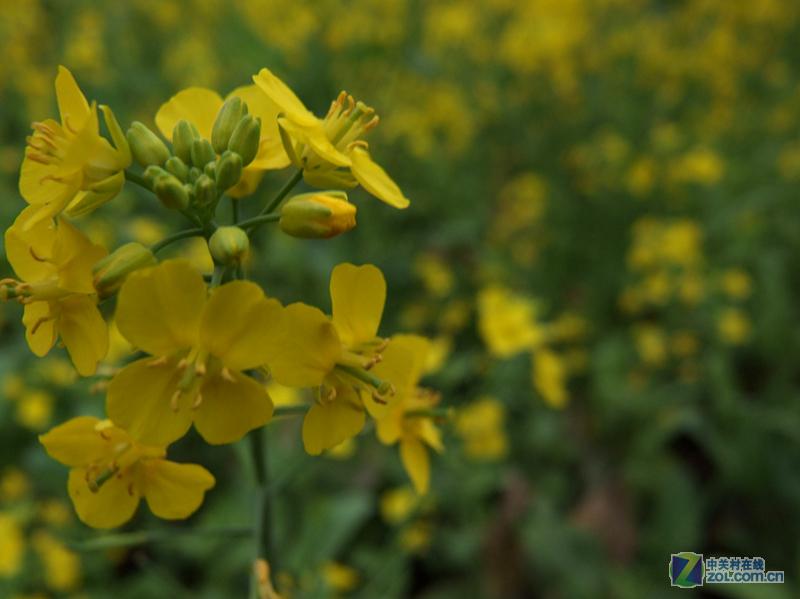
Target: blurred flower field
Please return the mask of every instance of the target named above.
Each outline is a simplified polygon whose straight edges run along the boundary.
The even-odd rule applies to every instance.
[[[379,333],[394,340],[365,369],[389,380],[406,362],[389,351],[426,336],[426,351],[414,349],[413,395],[399,414],[383,412],[384,388],[369,378],[374,392],[344,443],[322,423],[303,425],[303,412],[328,400],[294,387],[335,387],[330,375],[308,384],[278,358],[264,381],[276,413],[263,428],[269,447],[257,457],[241,436],[268,418],[224,439],[196,416],[193,430],[170,439],[169,461],[202,466],[216,482],[204,482],[199,510],[170,523],[155,517],[181,503],[142,494],[149,504],[118,529],[95,531],[67,494],[69,468],[50,458],[39,437],[77,416],[103,418],[106,392],[147,346],[132,339],[148,322],[103,296],[97,310],[108,323],[108,350],[83,373],[67,335],[44,358],[35,357],[25,339],[37,333],[4,286],[14,275],[8,234],[0,264],[0,364],[0,598],[373,598],[656,598],[674,596],[666,566],[674,552],[764,557],[769,569],[787,572],[784,585],[708,585],[697,595],[732,599],[787,599],[800,594],[800,326],[800,45],[800,4],[785,0],[216,0],[131,0],[124,2],[30,0],[0,4],[0,225],[9,230],[25,207],[19,174],[32,124],[59,116],[54,82],[63,64],[89,99],[110,107],[124,131],[136,120],[179,148],[163,106],[185,88],[206,87],[225,95],[251,83],[277,96],[281,80],[302,99],[301,110],[262,122],[261,152],[269,129],[279,159],[259,158],[242,172],[234,222],[252,222],[305,158],[282,155],[286,148],[316,148],[311,160],[353,160],[345,176],[326,162],[296,188],[302,194],[342,179],[357,213],[335,193],[324,197],[334,214],[316,240],[288,216],[251,234],[249,255],[235,265],[284,306],[302,299],[330,314],[331,293],[348,272],[340,263],[375,264],[388,287]],[[187,224],[178,210],[169,211],[128,178],[97,211],[67,217],[102,254],[130,242],[153,248]],[[305,128],[306,111],[323,116],[335,99],[370,145],[315,138]],[[177,241],[158,258],[185,258],[212,288],[220,282],[207,243],[201,236]],[[253,583],[253,560],[263,548],[253,523],[270,538]],[[373,109],[349,113],[343,89]],[[101,135],[114,138],[113,122],[103,111]],[[341,330],[336,351],[357,347]],[[219,181],[225,152],[211,150]],[[216,218],[229,225],[229,207],[221,203]],[[402,192],[379,177],[385,168]]]

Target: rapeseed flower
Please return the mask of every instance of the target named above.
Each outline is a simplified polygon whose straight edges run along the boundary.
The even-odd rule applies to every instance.
[[[85,416],[74,418],[41,436],[40,440],[51,457],[70,468],[68,487],[69,494],[79,518],[86,524],[95,528],[113,528],[123,524],[133,517],[142,498],[146,500],[151,510],[156,516],[166,519],[185,519],[201,505],[206,491],[215,485],[214,477],[202,467],[194,464],[179,464],[165,459],[166,452],[164,446],[143,445],[137,442],[133,437],[110,421]]]

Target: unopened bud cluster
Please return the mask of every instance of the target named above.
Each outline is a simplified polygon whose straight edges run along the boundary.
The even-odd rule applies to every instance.
[[[232,97],[224,103],[218,114],[212,129],[210,140],[202,137],[194,124],[184,120],[177,121],[172,133],[172,149],[141,122],[134,122],[126,135],[133,157],[145,168],[144,177],[157,197],[167,208],[194,215],[202,223],[209,222],[223,193],[237,185],[241,179],[244,168],[253,161],[259,150],[261,123],[259,118],[249,115],[246,103],[237,97]]]

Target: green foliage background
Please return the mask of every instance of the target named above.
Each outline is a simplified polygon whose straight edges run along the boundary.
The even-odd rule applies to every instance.
[[[0,5],[0,222],[5,230],[24,205],[17,191],[17,174],[30,122],[56,114],[52,83],[58,63],[70,67],[87,95],[111,106],[122,124],[138,119],[150,125],[158,105],[187,85],[204,85],[226,93],[266,65],[286,80],[318,115],[342,87],[376,108],[383,120],[370,139],[372,151],[413,201],[408,211],[394,211],[356,190],[359,228],[331,241],[300,242],[266,228],[256,253],[254,277],[283,302],[303,300],[328,310],[327,283],[331,267],[341,261],[376,263],[387,275],[389,296],[383,331],[410,330],[450,340],[451,350],[442,368],[425,382],[456,409],[488,394],[504,405],[508,454],[497,460],[474,460],[463,452],[464,440],[445,425],[447,453],[434,458],[432,493],[403,524],[388,524],[379,513],[381,493],[407,482],[394,449],[380,446],[369,431],[358,440],[356,454],[345,460],[305,456],[295,420],[270,425],[276,500],[276,568],[291,597],[425,598],[486,597],[666,597],[683,591],[670,589],[666,569],[670,553],[688,550],[711,555],[763,556],[769,569],[786,570],[785,586],[707,586],[706,597],[796,597],[800,530],[800,419],[799,386],[800,213],[796,207],[800,173],[800,10],[794,2],[709,0],[487,0],[157,1],[32,0]],[[27,552],[21,571],[0,579],[1,596],[218,598],[245,596],[252,541],[239,530],[251,525],[252,485],[241,447],[210,448],[190,435],[170,455],[206,465],[219,481],[199,513],[186,523],[167,526],[142,510],[127,530],[168,530],[165,539],[122,550],[85,546],[96,534],[74,521],[55,529],[80,555],[81,584],[66,591],[49,581],[36,551]],[[567,311],[585,319],[589,330],[575,345],[581,359],[570,371],[568,406],[554,410],[531,384],[531,352],[494,356],[480,332],[479,293],[494,284],[535,300],[543,323]],[[683,302],[677,292],[658,295],[632,309],[625,299],[645,279],[632,258],[637,222],[690,222],[700,234],[700,254],[692,264],[704,290],[699,301]],[[66,499],[66,470],[46,457],[31,427],[20,424],[17,402],[0,400],[0,468],[19,467],[31,481],[29,493],[0,507],[25,524],[26,548],[44,524],[35,514],[46,498]],[[28,388],[46,390],[57,399],[44,430],[74,414],[102,412],[102,396],[90,392],[91,381],[62,386],[43,373],[25,345],[17,304],[0,305],[0,378],[22,375]],[[173,231],[183,226],[132,188],[85,222],[91,234],[120,243],[130,239],[132,216],[151,215]],[[662,340],[690,330],[700,349],[685,357],[666,349],[650,361],[638,335],[643,326]],[[499,222],[527,201],[543,203],[542,213],[509,236],[496,233]],[[752,326],[744,341],[732,344],[718,330],[723,313],[734,306]],[[752,294],[737,299],[713,290],[728,269],[744,271],[752,282]],[[322,566],[333,559],[358,571],[358,585],[346,592],[333,590]],[[420,274],[432,260],[453,274],[453,284],[436,293]],[[288,175],[274,172],[243,208],[252,215]],[[532,173],[545,191],[529,201],[512,183]],[[427,542],[412,552],[403,541],[409,529],[427,531]],[[227,530],[228,537],[186,535],[192,527]],[[445,319],[455,309],[468,315],[454,326]]]

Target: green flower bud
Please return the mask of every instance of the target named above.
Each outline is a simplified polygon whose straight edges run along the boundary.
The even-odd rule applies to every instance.
[[[192,166],[189,170],[188,182],[195,183],[200,176],[203,172],[196,167]]]
[[[170,154],[169,150],[163,141],[153,132],[142,123],[135,120],[126,133],[126,137],[134,159],[141,165],[145,167],[151,165],[162,165],[169,158]]]
[[[191,161],[194,166],[202,170],[208,163],[213,161],[216,159],[216,155],[210,142],[204,139],[198,139],[193,141],[191,147]]]
[[[212,206],[216,201],[216,186],[213,180],[204,174],[201,174],[198,178],[194,186],[195,198],[197,206],[204,207]]]
[[[172,175],[168,174],[167,175],[156,178],[153,188],[155,194],[165,207],[176,210],[184,210],[188,207],[190,198],[182,182]]]
[[[216,263],[227,265],[234,264],[240,264],[249,250],[249,239],[245,231],[235,226],[224,226],[217,229],[209,240],[209,249],[212,256]]]
[[[254,117],[250,115],[245,115],[239,122],[231,135],[230,140],[228,145],[228,149],[240,155],[242,159],[242,165],[247,166],[256,157],[259,148],[261,123],[260,118]]]
[[[114,294],[120,287],[128,275],[137,270],[154,265],[158,262],[150,249],[137,242],[132,242],[122,246],[95,264],[93,268],[93,284],[100,298],[108,297]]]
[[[228,148],[228,143],[235,128],[243,116],[247,115],[248,111],[247,105],[238,97],[234,96],[225,101],[218,113],[212,129],[211,138],[212,145],[216,153],[221,154]]]
[[[228,150],[223,153],[221,158],[216,164],[216,181],[218,189],[224,191],[232,187],[238,183],[241,177],[242,171],[242,158],[236,153]]]
[[[294,237],[307,238],[329,238],[350,230],[356,226],[356,207],[347,201],[347,196],[344,192],[332,191],[304,193],[293,197],[282,207],[279,224],[282,231]]]
[[[173,175],[182,181],[187,181],[189,176],[189,166],[180,158],[176,156],[172,156],[166,161],[165,166],[166,170]]]
[[[154,187],[155,182],[158,178],[171,175],[163,168],[153,165],[146,167],[143,176],[152,189],[153,185]]]
[[[217,162],[213,161],[207,163],[203,169],[203,174],[204,174],[213,180],[217,179],[216,178],[216,168]]]
[[[173,130],[172,143],[174,152],[182,161],[188,165],[192,162],[191,157],[191,148],[194,141],[200,138],[199,132],[193,124],[185,120],[180,120],[175,126]]]

